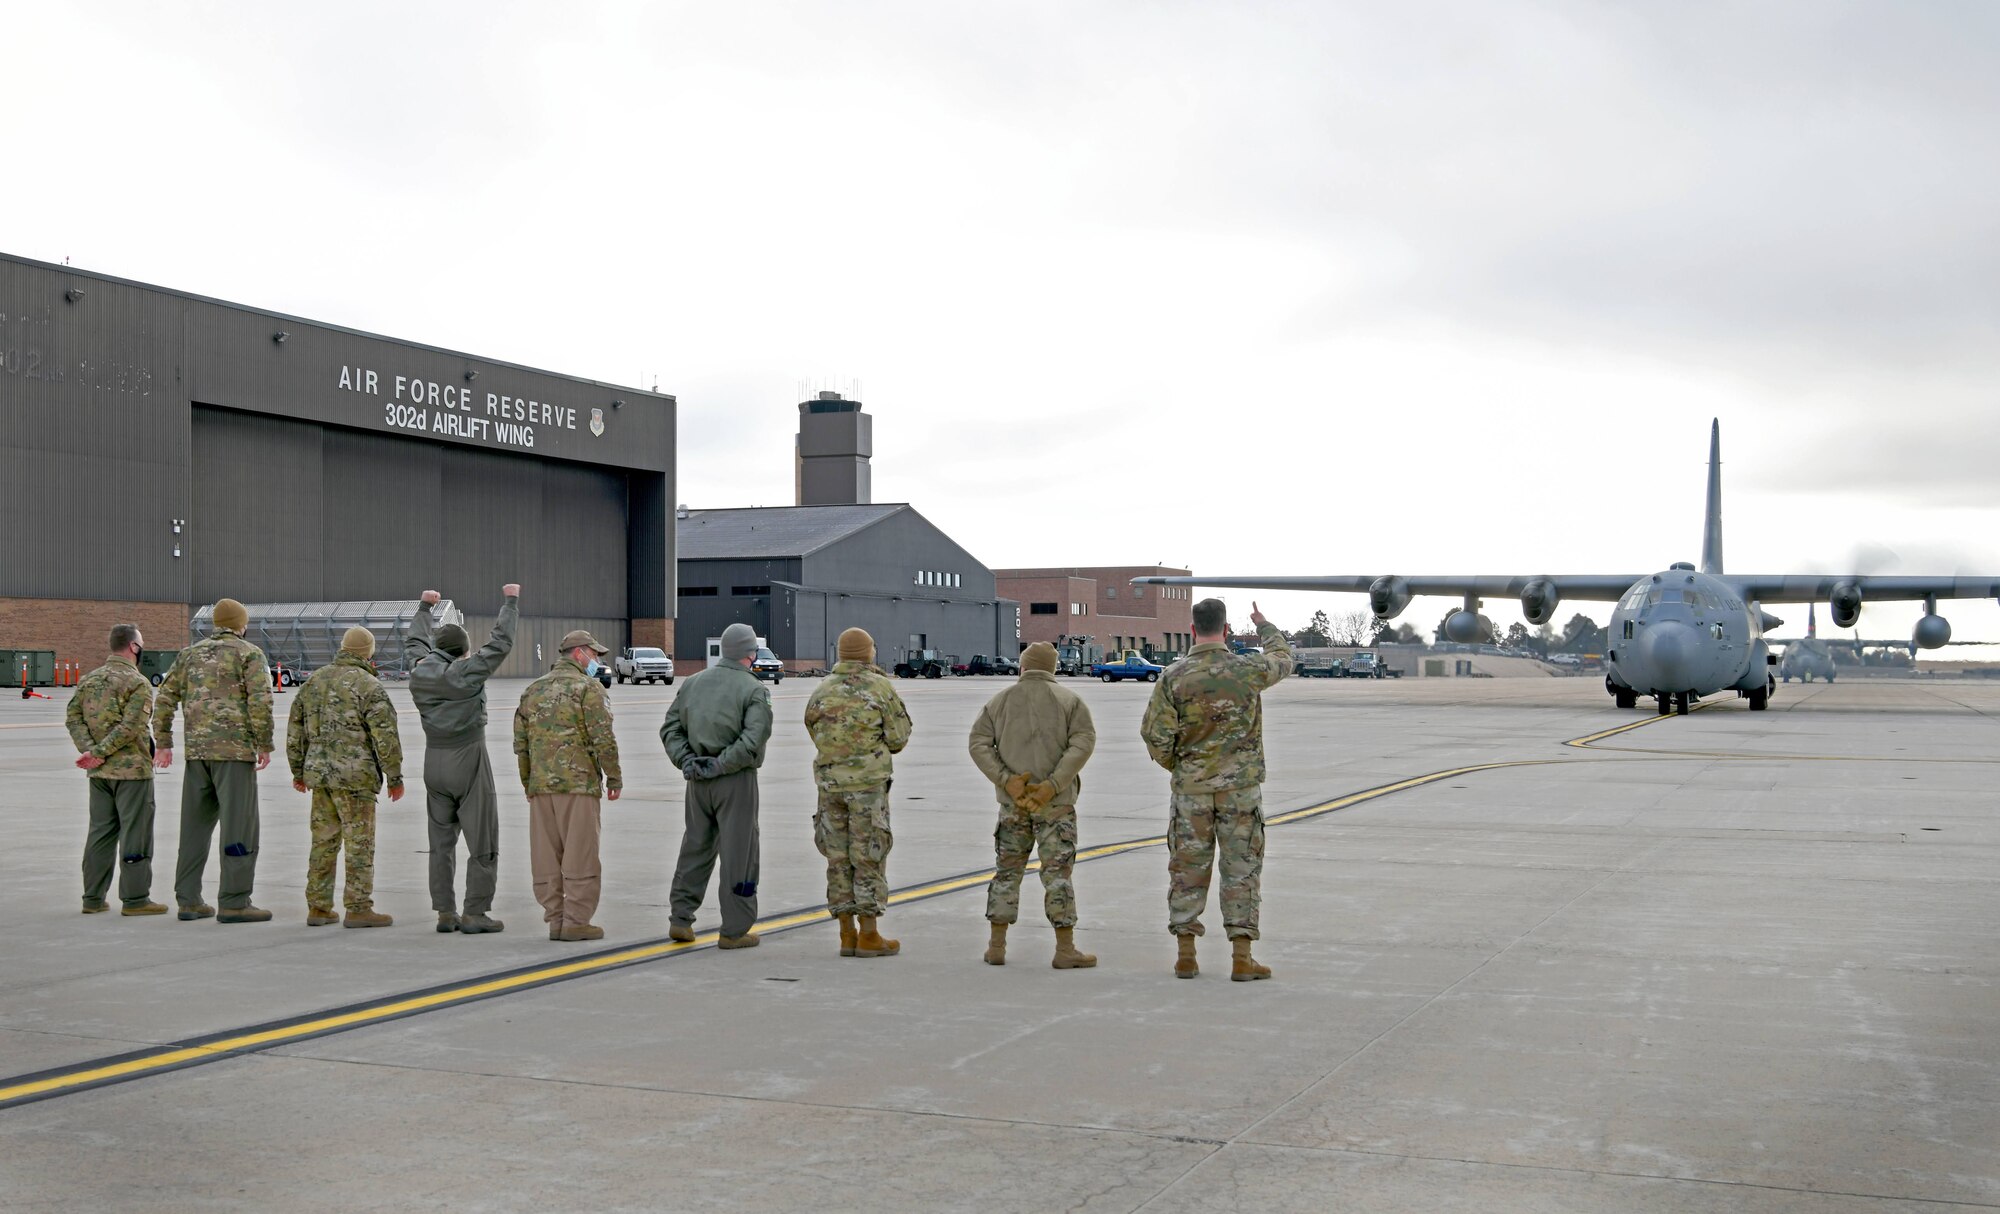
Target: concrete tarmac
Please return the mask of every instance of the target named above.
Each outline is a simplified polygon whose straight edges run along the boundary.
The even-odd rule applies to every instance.
[[[1991,807],[2000,754],[2000,686],[1930,682],[1782,688],[1768,714],[1724,698],[1684,719],[1618,711],[1591,679],[1288,681],[1266,695],[1270,817],[1440,772],[1458,772],[1269,830],[1261,957],[1276,979],[1235,985],[1214,904],[1197,981],[1173,979],[1162,847],[1132,849],[1078,866],[1079,945],[1101,956],[1096,970],[1056,972],[1032,874],[1006,967],[984,966],[983,883],[896,906],[884,922],[902,957],[841,959],[832,922],[812,915],[747,952],[659,946],[634,964],[381,1018],[365,1004],[661,942],[683,792],[656,739],[673,688],[618,686],[612,693],[629,791],[605,808],[603,943],[550,943],[529,887],[524,799],[512,774],[509,717],[524,682],[494,683],[491,739],[504,807],[497,937],[436,934],[427,896],[420,729],[399,686],[411,795],[378,811],[377,902],[397,926],[365,932],[303,925],[308,798],[291,792],[281,753],[260,780],[264,818],[256,900],[276,921],[236,926],[77,913],[86,784],[61,726],[65,693],[0,709],[0,810],[10,930],[0,940],[0,1209],[13,1210],[1476,1210],[1906,1211],[2000,1208],[2000,829]],[[1001,679],[901,682],[917,728],[895,783],[891,884],[904,889],[990,867],[994,801],[965,754],[965,730]],[[775,688],[779,726],[763,776],[764,917],[821,905],[823,865],[811,842],[810,748],[800,721],[811,679]],[[1085,848],[1161,835],[1167,785],[1135,734],[1150,687],[1081,683],[1101,731],[1080,809]],[[179,770],[160,780],[155,897],[170,903]],[[235,1031],[357,1006],[356,1027],[234,1040]],[[66,1076],[130,1054],[134,1079],[93,1087]],[[166,1070],[159,1049],[204,1037],[228,1040]],[[8,1103],[29,1075],[52,1075],[54,1090]],[[717,927],[712,890],[697,930]]]

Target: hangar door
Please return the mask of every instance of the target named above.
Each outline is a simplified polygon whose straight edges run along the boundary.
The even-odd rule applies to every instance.
[[[622,645],[627,616],[628,482],[626,471],[201,406],[192,411],[193,504],[185,543],[193,604],[227,596],[246,602],[286,603],[410,599],[433,587],[466,608],[476,644],[483,636],[479,614],[497,607],[503,582],[523,583],[524,642],[506,673],[533,673],[533,641],[552,651],[561,630],[542,638],[557,623],[590,629],[604,645]]]

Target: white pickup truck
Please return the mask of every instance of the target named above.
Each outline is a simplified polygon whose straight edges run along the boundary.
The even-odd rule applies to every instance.
[[[674,666],[671,658],[658,648],[638,647],[622,649],[612,663],[617,682],[650,682],[658,680],[670,686],[674,681]]]

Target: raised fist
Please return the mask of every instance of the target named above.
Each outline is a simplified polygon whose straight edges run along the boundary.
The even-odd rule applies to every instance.
[[[520,593],[520,585],[516,583],[510,583],[503,586],[503,597],[518,597]]]
[[[425,590],[421,596],[421,601],[426,604],[430,604],[435,605],[440,601],[441,597],[439,592],[435,590]]]

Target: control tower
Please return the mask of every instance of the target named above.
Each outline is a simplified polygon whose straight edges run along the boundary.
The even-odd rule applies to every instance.
[[[816,398],[799,403],[800,420],[795,459],[796,505],[846,505],[871,503],[872,417],[863,411],[861,401],[844,399],[837,391],[819,391]]]

